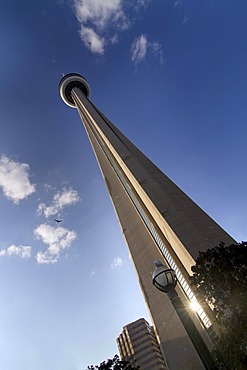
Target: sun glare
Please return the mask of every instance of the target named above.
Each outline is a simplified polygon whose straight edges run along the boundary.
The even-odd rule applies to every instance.
[[[199,305],[198,301],[194,300],[196,301],[191,302],[190,305],[191,309],[196,312],[198,312],[201,308],[200,303]]]

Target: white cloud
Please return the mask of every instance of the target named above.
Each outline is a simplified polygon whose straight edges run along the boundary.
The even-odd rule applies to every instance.
[[[124,31],[130,28],[130,22],[126,15],[123,7],[124,1],[122,0],[73,0],[73,6],[76,17],[80,24],[79,36],[84,43],[93,53],[104,54],[106,45],[116,43],[117,37],[116,32]],[[137,3],[142,6],[146,5],[146,0],[140,1]],[[129,3],[129,7],[137,10],[134,4]]]
[[[119,32],[127,30],[131,27],[130,14],[138,12],[141,8],[145,8],[150,2],[150,0],[136,0],[132,2],[128,1],[120,0],[72,0],[75,15],[80,25],[79,35],[86,47],[90,49],[92,53],[103,55],[105,52],[106,46],[110,44],[112,45],[117,43],[119,39],[118,36]],[[133,47],[133,60],[136,64],[144,59],[148,48],[152,49],[154,51],[157,46],[157,43],[151,43],[147,41],[146,36],[142,35],[134,41],[135,45]],[[126,14],[126,9],[128,9],[128,17]],[[160,49],[159,51],[158,55],[161,55]]]
[[[135,39],[132,44],[131,49],[131,60],[136,64],[141,62],[145,59],[148,49],[154,54],[159,57],[161,64],[163,61],[163,53],[161,45],[157,42],[152,42],[148,41],[146,35],[142,35],[136,38]]]
[[[31,246],[19,246],[11,245],[6,249],[0,250],[0,257],[5,256],[10,256],[14,255],[23,258],[29,258],[31,255],[31,250],[32,250]]]
[[[72,242],[76,239],[76,234],[75,232],[62,227],[58,227],[56,228],[50,225],[46,224],[41,224],[34,230],[34,234],[37,239],[41,241],[48,246],[45,252],[39,251],[36,256],[36,259],[39,264],[45,264],[56,263],[60,257],[61,253],[66,249],[70,247]]]
[[[98,29],[104,29],[111,22],[117,23],[119,26],[123,23],[127,21],[123,9],[122,5],[123,1],[121,0],[74,0],[74,7],[76,16],[78,20],[81,24],[91,23]]]
[[[29,176],[29,165],[25,163],[14,162],[13,160],[10,160],[7,156],[3,155],[0,158],[0,187],[2,187],[3,192],[6,197],[11,200],[16,204],[18,204],[20,200],[27,198],[31,194],[35,192],[35,185],[30,183]]]
[[[52,203],[50,206],[46,206],[44,203],[40,203],[36,211],[37,215],[42,215],[43,213],[46,218],[47,218],[60,212],[65,206],[72,205],[78,202],[80,199],[78,194],[77,191],[70,188],[69,189],[63,188],[61,192],[58,192],[54,195]]]
[[[88,27],[84,27],[82,24],[79,33],[81,39],[88,48],[94,53],[100,54],[104,54],[104,50],[105,40],[104,38],[99,36],[93,29]]]
[[[120,268],[123,264],[123,262],[121,258],[120,257],[116,257],[118,258],[115,258],[111,264],[111,269],[113,269]]]
[[[132,44],[131,48],[131,52],[132,54],[131,58],[134,63],[138,63],[142,61],[145,58],[147,50],[148,44],[147,39],[145,35],[141,35],[140,37],[136,38]]]

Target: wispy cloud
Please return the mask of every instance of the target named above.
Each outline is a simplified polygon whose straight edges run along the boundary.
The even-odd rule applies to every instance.
[[[79,35],[86,47],[96,54],[104,54],[106,44],[111,43],[113,36],[109,36],[109,30],[114,29],[120,31],[128,29],[130,25],[123,9],[123,0],[73,0],[73,6],[77,20],[79,21],[80,25]]]
[[[120,268],[123,264],[123,262],[121,258],[120,257],[116,257],[118,258],[115,258],[111,264],[111,269],[115,269]]]
[[[43,213],[46,218],[47,218],[58,213],[62,211],[62,210],[65,206],[72,205],[78,202],[80,199],[77,191],[70,188],[69,189],[63,188],[61,192],[57,192],[54,196],[52,202],[50,206],[46,206],[45,203],[40,203],[37,208],[36,213],[38,215],[42,215]]]
[[[105,52],[107,45],[116,44],[119,39],[119,34],[123,31],[128,30],[134,22],[136,13],[140,11],[141,8],[146,8],[150,1],[151,0],[136,0],[132,2],[128,1],[120,0],[72,0],[73,8],[76,17],[80,25],[79,34],[82,41],[89,50],[94,54],[103,55]]]
[[[188,16],[185,14],[184,14],[182,23],[185,24],[188,22]]]
[[[27,258],[31,257],[31,253],[32,247],[30,246],[18,246],[12,245],[8,247],[8,248],[0,250],[0,257],[5,256],[17,256],[21,258]]]
[[[36,259],[39,264],[52,264],[57,262],[60,257],[61,253],[65,250],[70,247],[72,242],[76,239],[76,234],[75,232],[62,227],[58,227],[56,228],[50,225],[46,224],[41,224],[34,230],[34,234],[37,239],[42,241],[47,247],[46,251],[39,251],[36,255]]]
[[[182,5],[182,1],[180,0],[176,0],[174,3],[174,7],[176,8],[181,6]]]
[[[175,0],[174,5],[174,7],[178,9],[180,13],[183,12],[184,9],[183,2],[182,0]],[[188,16],[185,14],[183,14],[182,23],[184,26],[188,21]]]
[[[160,63],[163,63],[163,53],[161,45],[157,42],[152,42],[148,41],[147,36],[142,34],[133,41],[131,48],[131,60],[136,64],[142,62],[145,58],[147,54],[148,50],[150,50],[153,54],[159,58]]]
[[[135,0],[135,7],[137,10],[141,7],[145,7],[149,4],[151,0]]]
[[[104,48],[105,44],[105,40],[104,38],[99,36],[94,30],[93,28],[86,27],[82,25],[80,30],[79,33],[81,39],[88,48],[94,53],[100,54],[104,54],[105,49]]]
[[[145,58],[147,50],[148,44],[147,39],[145,35],[141,35],[140,37],[136,38],[132,44],[131,48],[131,52],[132,54],[131,58],[134,63],[138,63],[142,61]]]
[[[97,29],[103,29],[108,26],[110,22],[115,23],[116,21],[118,27],[122,27],[122,24],[126,21],[126,17],[124,13],[122,3],[124,2],[121,0],[74,0],[74,7],[76,16],[79,22],[83,24],[91,22]]]
[[[52,190],[56,190],[57,189],[52,186],[52,185],[45,183],[44,186],[44,188],[47,192]]]
[[[5,196],[16,204],[18,204],[20,200],[27,198],[31,194],[35,192],[35,185],[30,183],[29,176],[29,171],[30,167],[28,164],[16,162],[10,159],[7,156],[3,155],[0,158],[0,186],[2,189]]]

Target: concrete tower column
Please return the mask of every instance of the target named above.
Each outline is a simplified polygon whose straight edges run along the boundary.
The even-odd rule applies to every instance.
[[[202,308],[198,303],[195,296],[189,285],[189,277],[199,251],[204,251],[217,245],[222,241],[228,245],[236,242],[158,168],[111,122],[103,114],[90,100],[90,88],[88,82],[81,76],[77,74],[68,74],[62,78],[59,88],[62,99],[69,106],[77,109],[90,141],[100,168],[126,241],[147,306],[149,310],[162,352],[169,369],[180,370],[204,369],[204,367],[192,343],[179,319],[168,297],[159,293],[152,285],[153,259],[162,261],[176,272],[178,283],[176,289],[177,293],[187,306],[193,302],[197,312],[191,312],[191,316],[195,324],[200,331],[209,349],[211,349],[214,317],[210,307],[205,303]]]

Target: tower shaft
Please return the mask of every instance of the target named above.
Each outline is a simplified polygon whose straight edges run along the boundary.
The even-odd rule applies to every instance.
[[[178,281],[177,292],[182,299],[193,303],[196,299],[189,285],[189,277],[199,251],[204,251],[219,244],[220,240],[229,245],[236,242],[162,172],[93,105],[80,87],[73,87],[71,91],[70,104],[72,99],[79,113],[89,138],[106,184],[131,256],[146,303],[148,307],[162,352],[170,369],[204,369],[203,365],[199,357],[168,298],[153,288],[151,279],[154,259],[162,260],[176,272]],[[192,314],[192,318],[204,337],[210,349],[211,343],[209,335],[212,329],[212,322],[213,316],[210,308],[206,307],[197,309],[197,315]]]

